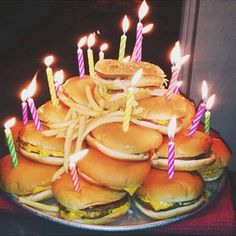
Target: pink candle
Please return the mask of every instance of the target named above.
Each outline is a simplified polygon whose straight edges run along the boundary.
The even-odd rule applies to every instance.
[[[176,94],[179,94],[179,89],[182,85],[183,81],[179,81],[178,80],[177,85],[174,90],[175,95]]]
[[[41,125],[38,114],[34,101],[31,97],[32,97],[36,89],[36,76],[35,76],[32,81],[28,88],[27,89],[27,93],[28,97],[27,100],[29,107],[34,123],[37,130],[40,130],[41,129]]]
[[[28,112],[26,100],[27,100],[27,91],[28,90],[24,89],[21,94],[22,106],[22,121],[24,126],[27,124],[28,120]]]
[[[169,179],[173,179],[174,175],[174,167],[175,151],[174,136],[176,128],[176,118],[174,117],[173,116],[169,124],[168,129],[168,135],[170,142],[169,140],[168,147],[168,177]]]
[[[208,91],[206,82],[204,81],[203,80],[202,87],[202,101],[199,106],[194,119],[192,123],[192,126],[190,130],[189,131],[189,136],[193,136],[197,129],[199,123],[204,113],[206,108],[206,104],[207,92]]]
[[[69,165],[70,173],[72,180],[74,188],[75,191],[78,192],[80,191],[80,187],[78,173],[77,174],[76,164],[72,162],[71,161]]]
[[[78,62],[78,66],[79,70],[80,78],[84,78],[85,76],[85,72],[84,61],[83,52],[81,48],[86,42],[87,38],[87,36],[83,36],[85,37],[81,38],[78,44],[77,55]]]
[[[148,5],[147,5],[145,0],[144,0],[141,5],[139,9],[138,15],[139,19],[139,21],[137,25],[136,37],[135,48],[134,47],[135,55],[135,61],[140,62],[142,58],[142,41],[143,35],[142,37],[143,31],[143,24],[141,22],[145,15],[147,14],[148,10]]]

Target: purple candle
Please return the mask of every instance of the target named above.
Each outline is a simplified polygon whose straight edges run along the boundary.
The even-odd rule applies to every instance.
[[[174,136],[176,128],[176,117],[172,117],[172,118],[168,126],[168,135],[170,142],[169,140],[168,147],[168,177],[169,179],[173,179],[174,175],[174,167],[175,151]]]
[[[207,85],[205,79],[202,84],[202,101],[199,106],[194,119],[192,125],[191,129],[189,131],[189,136],[193,136],[197,129],[199,123],[205,111],[206,107],[206,101],[208,90]]]
[[[84,78],[85,76],[85,72],[84,61],[83,52],[81,48],[86,42],[87,38],[87,36],[85,36],[81,38],[78,44],[77,55],[78,62],[78,66],[79,70],[80,78]]]
[[[28,90],[24,89],[21,94],[22,106],[22,121],[24,126],[27,124],[28,120],[28,112],[26,100],[27,100],[27,91]]]

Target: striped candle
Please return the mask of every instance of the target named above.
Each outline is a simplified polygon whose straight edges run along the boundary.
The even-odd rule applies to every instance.
[[[18,159],[15,147],[13,138],[12,133],[10,129],[14,124],[15,124],[16,120],[17,119],[13,118],[9,120],[5,123],[4,127],[5,125],[5,134],[7,142],[10,155],[13,167],[17,167],[18,165]]]
[[[169,99],[172,97],[173,93],[175,93],[177,87],[177,92],[178,90],[177,86],[178,80],[178,78],[180,70],[180,66],[176,65],[174,65],[171,67],[172,75],[168,89],[168,91],[166,95],[166,98]]]
[[[204,126],[204,130],[206,134],[209,134],[210,133],[211,119],[211,113],[210,111],[214,103],[215,98],[215,94],[214,94],[207,100],[206,104],[206,108],[207,112],[206,110],[204,117],[205,116]]]
[[[80,187],[78,173],[76,168],[76,164],[74,162],[70,162],[69,165],[70,174],[71,176],[74,188],[75,191],[78,192],[80,191]]]
[[[82,37],[78,43],[77,55],[78,65],[80,78],[85,78],[85,70],[84,61],[83,52],[81,48],[86,42],[87,38],[87,36],[83,37]]]
[[[87,41],[87,47],[88,45],[87,53],[89,68],[89,72],[90,76],[93,76],[94,74],[94,61],[93,52],[91,48],[95,42],[95,36],[92,34],[90,34]]]
[[[120,39],[119,55],[118,60],[121,61],[124,59],[125,54],[126,44],[127,38],[126,33],[129,27],[129,21],[127,16],[125,15],[123,20],[122,25],[123,34]]]
[[[36,109],[36,107],[34,101],[30,96],[27,100],[30,110],[35,126],[37,130],[40,130],[41,128],[41,122],[40,122],[38,113]]]
[[[176,129],[176,117],[172,117],[170,122],[168,126],[168,135],[170,142],[169,140],[168,147],[168,177],[169,179],[173,179],[174,175],[174,166],[175,154],[175,150],[174,137]]]
[[[140,21],[137,25],[136,41],[135,48],[135,60],[136,62],[140,62],[142,59],[142,43],[143,35],[142,37],[143,26],[141,22]]]
[[[22,106],[22,121],[24,126],[27,124],[28,120],[28,112],[26,100],[27,100],[27,91],[28,90],[24,89],[21,94]]]

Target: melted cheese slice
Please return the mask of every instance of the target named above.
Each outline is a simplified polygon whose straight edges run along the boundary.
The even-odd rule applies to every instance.
[[[51,186],[36,186],[38,187],[34,187],[32,191],[32,194],[34,194],[45,191],[46,190],[51,189]]]
[[[134,192],[136,191],[139,186],[132,186],[130,187],[124,188],[125,191],[129,193],[130,196],[133,196]]]
[[[174,205],[174,203],[167,202],[163,202],[156,200],[150,199],[150,198],[146,196],[147,197],[140,197],[140,199],[144,202],[148,203],[152,206],[155,211],[159,211],[170,207]]]

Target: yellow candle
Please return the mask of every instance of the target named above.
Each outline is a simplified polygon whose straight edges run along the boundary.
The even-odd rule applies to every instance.
[[[46,57],[44,61],[47,67],[46,70],[46,72],[48,83],[50,93],[52,102],[53,105],[56,106],[58,105],[58,100],[56,94],[54,83],[53,74],[52,70],[50,66],[54,59],[54,57],[53,56],[49,56],[47,57]]]
[[[129,21],[127,16],[125,15],[122,23],[123,35],[121,37],[120,41],[119,56],[119,61],[122,61],[124,58],[125,54],[125,50],[126,46],[127,36],[125,35],[129,27]]]
[[[93,52],[91,48],[95,42],[95,38],[93,34],[90,34],[88,38],[87,44],[88,46],[87,55],[88,59],[89,71],[90,76],[93,76],[94,72],[94,63]]]

